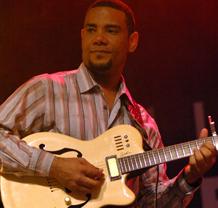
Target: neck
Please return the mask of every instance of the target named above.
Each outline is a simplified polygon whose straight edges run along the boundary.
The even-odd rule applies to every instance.
[[[107,73],[103,74],[105,73],[95,73],[91,71],[90,72],[90,73],[93,79],[104,89],[108,91],[115,92],[117,92],[119,88],[119,86],[121,79],[121,74],[117,74],[111,75]]]
[[[108,106],[110,111],[111,111],[112,107],[113,107],[116,96],[117,93],[119,89],[119,85],[121,80],[121,74],[115,73],[116,74],[104,73],[97,73],[90,70],[89,71],[92,77],[101,87],[103,94]]]

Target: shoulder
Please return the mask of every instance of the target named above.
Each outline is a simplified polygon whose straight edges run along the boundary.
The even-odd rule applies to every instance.
[[[49,74],[49,73],[42,74],[35,76],[28,81],[31,82],[42,82],[42,83],[51,81],[54,82],[58,82],[58,83],[65,80],[70,77],[74,77],[75,75],[78,71],[79,70],[70,70],[66,71],[62,71]]]
[[[13,94],[14,95],[22,95],[24,96],[28,94],[35,94],[35,93],[39,94],[44,94],[46,90],[52,86],[63,85],[68,77],[73,77],[77,72],[77,70],[70,70],[68,71],[64,71],[52,73],[50,74],[46,73],[38,75],[35,76],[31,78],[18,87]]]

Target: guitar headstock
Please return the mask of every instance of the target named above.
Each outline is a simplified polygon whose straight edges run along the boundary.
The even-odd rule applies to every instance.
[[[208,116],[208,120],[212,136],[213,143],[216,148],[217,152],[218,150],[218,136],[216,132],[215,123],[212,119],[212,117],[210,116]]]
[[[212,136],[217,136],[215,125],[215,123],[210,115],[209,117],[208,115],[208,121],[209,123]]]

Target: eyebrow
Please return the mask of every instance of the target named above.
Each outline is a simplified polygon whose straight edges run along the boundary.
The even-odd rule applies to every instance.
[[[85,27],[96,27],[96,24],[92,23],[88,23],[83,26]]]
[[[106,24],[105,27],[108,28],[112,28],[121,29],[121,26],[116,24]],[[98,26],[94,23],[88,23],[83,26],[85,27],[96,27]]]

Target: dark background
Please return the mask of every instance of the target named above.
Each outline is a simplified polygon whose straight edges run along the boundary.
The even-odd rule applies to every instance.
[[[204,120],[207,125],[207,115],[212,115],[218,123],[218,88],[217,84],[218,66],[217,58],[218,54],[218,0],[212,0],[156,0],[152,1],[128,0],[136,15],[137,27],[140,34],[140,43],[136,52],[130,55],[125,74],[130,91],[134,94],[137,101],[152,111],[157,122],[166,145],[173,144],[191,139],[196,137],[193,109],[193,103],[201,101],[204,107]],[[82,26],[84,13],[91,0],[25,0],[21,1],[9,0],[0,0],[0,101],[2,102],[21,84],[28,79],[37,74],[77,68],[81,61],[80,38],[80,30]],[[183,166],[187,160],[169,163],[169,176],[174,176]],[[190,207],[201,207],[200,191],[199,191]],[[217,174],[218,169],[214,167],[207,177]]]

